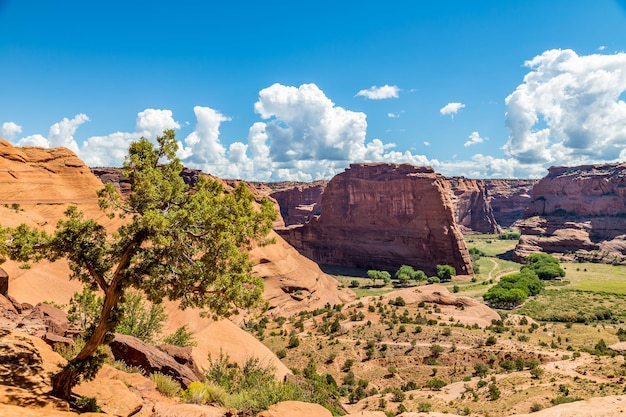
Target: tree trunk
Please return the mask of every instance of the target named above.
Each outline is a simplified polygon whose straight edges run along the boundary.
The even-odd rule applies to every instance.
[[[96,370],[89,369],[88,362],[97,350],[103,343],[107,334],[113,330],[114,325],[111,321],[111,313],[118,303],[122,294],[114,288],[109,287],[105,293],[105,297],[100,317],[96,328],[87,341],[82,349],[75,358],[71,359],[63,369],[52,377],[52,396],[70,401],[72,388],[80,382],[82,374],[87,370],[91,371],[95,377]]]

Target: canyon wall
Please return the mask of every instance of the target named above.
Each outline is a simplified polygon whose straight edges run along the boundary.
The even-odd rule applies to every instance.
[[[494,180],[487,179],[481,180],[459,177],[449,177],[451,197],[454,208],[455,220],[464,233],[500,233],[502,228],[512,226],[515,221],[521,218],[532,197],[532,188],[538,180],[516,179]],[[328,181],[321,180],[310,183],[285,182],[281,183],[270,183],[264,184],[272,190],[269,195],[277,201],[280,207],[280,213],[286,225],[303,224],[321,213],[319,203]]]
[[[322,196],[320,217],[314,217],[306,224],[277,231],[301,253],[319,263],[324,264],[394,271],[406,263],[433,275],[438,264],[451,264],[460,275],[472,274],[471,262],[461,233],[455,221],[448,180],[428,167],[417,167],[406,164],[351,164],[349,169],[333,178],[328,184]]]
[[[502,229],[496,221],[490,201],[491,200],[484,180],[469,179],[462,177],[451,177],[446,179],[450,182],[451,197],[454,208],[455,218],[456,222],[464,233],[475,232],[491,234],[501,233]]]
[[[626,164],[604,164],[572,167],[551,167],[547,176],[534,185],[533,198],[524,215],[524,219],[515,223],[523,233],[515,252],[516,258],[523,258],[533,252],[561,253],[575,259],[617,263],[623,263],[626,259]]]
[[[510,227],[518,220],[522,218],[527,207],[530,203],[532,199],[533,186],[539,181],[534,179],[486,179],[483,180],[491,207],[497,224],[503,228]]]

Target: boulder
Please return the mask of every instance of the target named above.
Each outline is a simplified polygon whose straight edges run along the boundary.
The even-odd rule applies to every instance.
[[[173,358],[177,362],[182,365],[190,369],[199,380],[203,380],[204,376],[198,365],[194,360],[191,347],[182,347],[174,345],[168,344],[156,346],[158,349],[164,352]]]
[[[428,274],[435,274],[437,264],[447,264],[453,266],[459,275],[473,274],[470,258],[463,237],[455,220],[448,181],[429,167],[417,167],[406,164],[373,163],[369,164],[353,164],[343,173],[336,175],[328,184],[322,196],[320,216],[301,226],[296,226],[277,231],[302,254],[318,263],[341,266],[396,271],[403,263],[423,270]]]
[[[109,346],[116,360],[120,360],[131,366],[136,366],[142,368],[147,374],[158,372],[176,379],[185,389],[192,381],[197,381],[201,379],[188,367],[180,364],[169,355],[156,347],[147,344],[137,338],[130,336],[116,333],[114,339]]]
[[[110,374],[115,374],[119,372],[105,364],[98,372],[96,379],[84,382],[74,388],[73,392],[79,396],[96,398],[98,405],[105,414],[114,416],[125,417],[133,416],[141,410],[143,406],[142,402],[136,395],[131,392],[123,381],[112,378]]]
[[[9,281],[9,276],[7,272],[2,268],[0,266],[0,295],[5,297],[8,295]]]
[[[69,328],[69,323],[66,313],[58,308],[46,303],[38,303],[32,310],[23,320],[24,323],[29,321],[34,322],[41,321],[44,325],[46,329],[46,333],[52,333],[59,336],[65,336]]]

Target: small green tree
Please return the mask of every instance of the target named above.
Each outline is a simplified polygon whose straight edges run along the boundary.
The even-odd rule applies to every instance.
[[[98,193],[101,208],[111,218],[118,216],[125,221],[112,236],[98,221],[88,219],[74,206],[65,211],[66,219],[58,222],[55,233],[51,236],[40,230],[21,225],[13,229],[0,229],[0,255],[21,262],[67,259],[72,272],[71,278],[101,289],[104,295],[103,305],[96,325],[87,337],[84,348],[52,379],[52,395],[70,400],[72,388],[82,380],[94,378],[105,357],[96,353],[109,334],[117,326],[120,316],[119,305],[130,287],[143,292],[149,301],[157,304],[165,298],[179,301],[180,308],[194,307],[205,308],[216,317],[226,317],[240,309],[257,305],[261,297],[264,281],[252,274],[252,264],[246,252],[253,242],[270,243],[266,238],[276,214],[271,202],[265,199],[257,206],[249,189],[242,182],[227,194],[220,182],[201,177],[191,190],[181,178],[182,165],[176,155],[178,146],[173,129],[156,138],[157,146],[143,138],[131,144],[124,165],[123,174],[130,182],[130,194],[123,199],[111,183]]]
[[[417,272],[411,266],[407,265],[403,265],[395,272],[395,277],[398,281],[398,285],[406,285],[411,280],[415,279]]]
[[[197,344],[192,333],[188,330],[187,325],[182,325],[184,326],[179,327],[175,332],[165,337],[163,341],[165,344],[169,344],[178,346],[183,347],[187,347],[196,346]]]
[[[451,281],[452,277],[456,275],[456,271],[455,268],[449,265],[437,265],[437,276],[440,280],[442,282]]]

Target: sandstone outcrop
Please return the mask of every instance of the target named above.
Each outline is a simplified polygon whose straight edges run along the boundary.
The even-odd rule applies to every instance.
[[[521,218],[527,206],[531,200],[533,186],[538,180],[518,179],[469,179],[462,177],[449,177],[451,196],[454,207],[455,220],[464,233],[500,233],[503,227],[511,227],[516,220]],[[272,190],[268,195],[277,200],[280,207],[281,216],[286,226],[306,223],[313,217],[320,215],[320,202],[328,181],[321,180],[309,183],[285,182],[264,184]]]
[[[308,184],[297,184],[290,187],[285,183],[276,183],[269,185],[276,189],[269,195],[276,200],[280,208],[280,214],[284,221],[285,226],[297,224],[303,224],[309,221],[312,217],[320,214],[319,202],[328,182],[329,181],[316,181]]]
[[[149,345],[134,337],[116,333],[115,338],[109,345],[112,353],[116,360],[120,360],[131,366],[136,366],[141,368],[148,374],[158,372],[176,379],[185,389],[192,381],[198,381],[202,379],[202,375],[197,375],[191,368],[181,364],[168,354],[154,346]]]
[[[381,163],[377,164],[351,164],[349,169],[333,178],[328,184],[322,196],[321,215],[302,226],[289,227],[278,232],[301,253],[319,263],[324,264],[394,271],[404,264],[411,265],[433,275],[438,264],[447,264],[453,266],[459,275],[472,274],[471,262],[463,238],[454,218],[449,186],[445,178],[429,167]]]
[[[626,164],[604,164],[572,167],[551,167],[547,176],[534,185],[533,198],[526,211],[524,219],[516,223],[523,234],[515,251],[515,256],[520,259],[534,252],[560,253],[582,260],[616,263],[623,263],[626,259]]]
[[[481,180],[469,179],[462,177],[452,177],[448,179],[452,191],[451,195],[454,206],[455,217],[457,224],[461,227],[463,232],[475,232],[491,234],[501,233],[502,231],[495,218],[486,186],[485,181]]]
[[[483,180],[491,207],[496,221],[498,225],[504,228],[512,226],[518,220],[522,218],[525,211],[532,198],[532,189],[538,180],[528,179],[486,179]]]

